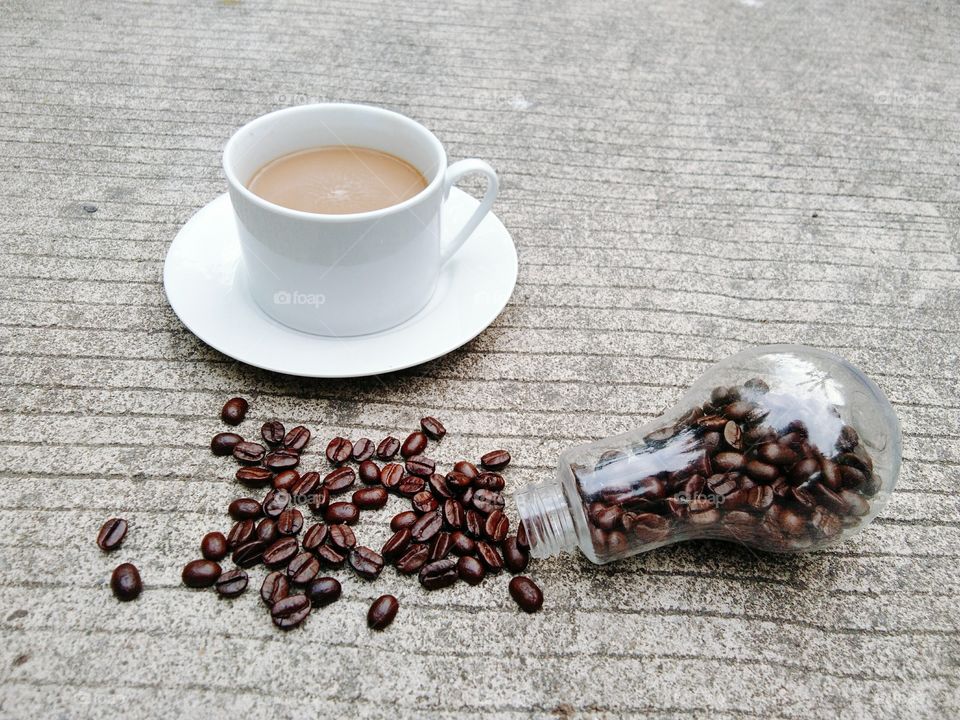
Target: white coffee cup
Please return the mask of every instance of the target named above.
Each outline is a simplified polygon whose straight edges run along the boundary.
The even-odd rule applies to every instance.
[[[391,328],[411,318],[427,304],[435,291],[442,266],[456,253],[491,208],[498,190],[497,174],[486,162],[470,158],[448,166],[446,152],[437,138],[422,125],[398,113],[371,106],[329,103],[290,107],[260,117],[241,127],[226,143],[222,160],[236,219],[249,290],[258,306],[273,319],[299,331],[328,336],[348,336],[372,333]],[[251,178],[263,165],[286,154],[314,147],[334,145],[360,146],[385,152],[408,161],[424,175],[428,186],[413,198],[383,209],[353,214],[318,214],[289,209],[263,199],[246,188]],[[487,177],[487,190],[478,208],[459,230],[441,229],[441,210],[452,186],[463,176],[476,173]]]

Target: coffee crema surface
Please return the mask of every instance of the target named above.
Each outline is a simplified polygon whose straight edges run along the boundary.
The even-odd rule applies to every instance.
[[[255,173],[248,184],[248,189],[265,200],[290,209],[321,214],[345,214],[366,212],[393,206],[415,196],[427,187],[427,179],[413,165],[394,155],[365,147],[341,145],[337,146],[321,146],[284,155],[266,164]]]

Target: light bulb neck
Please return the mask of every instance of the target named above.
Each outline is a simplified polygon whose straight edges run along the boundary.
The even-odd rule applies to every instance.
[[[578,540],[571,511],[561,483],[555,480],[529,484],[514,495],[520,519],[526,531],[531,557],[544,558],[564,552],[569,552],[577,548]]]

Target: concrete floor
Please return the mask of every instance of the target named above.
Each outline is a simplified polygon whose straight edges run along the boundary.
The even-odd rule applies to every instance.
[[[4,3],[0,47],[1,436],[0,715],[7,717],[413,717],[939,718],[960,714],[957,469],[960,464],[960,261],[958,10],[954,3],[741,0],[584,3],[417,2],[25,2]],[[904,428],[905,456],[898,491],[882,518],[854,541],[818,554],[778,559],[715,542],[675,546],[602,569],[570,556],[537,563],[532,572],[548,598],[541,614],[525,617],[508,600],[504,576],[434,595],[391,573],[369,586],[344,573],[345,598],[287,635],[272,628],[254,591],[231,603],[181,587],[178,572],[205,531],[229,527],[222,509],[238,492],[229,465],[206,450],[223,399],[238,392],[252,398],[251,420],[305,421],[319,435],[378,436],[411,428],[424,413],[441,417],[450,431],[438,455],[446,462],[504,445],[515,454],[507,491],[550,475],[561,447],[632,428],[671,404],[709,363],[748,345],[780,341],[832,348],[863,368],[891,398]],[[180,225],[225,189],[218,154],[233,128],[268,110],[314,100],[371,101],[406,113],[434,129],[454,159],[478,155],[498,167],[503,185],[495,210],[514,235],[520,258],[520,282],[505,313],[481,337],[442,359],[393,375],[353,382],[299,380],[242,367],[196,340],[168,309],[160,282],[164,253]],[[148,588],[136,603],[117,604],[105,583],[121,559],[138,563]],[[400,617],[388,631],[374,635],[363,623],[369,599],[389,590],[401,599]],[[92,541],[102,520],[117,514],[130,519],[131,533],[117,556],[102,555]],[[383,541],[385,510],[357,531],[370,545]]]

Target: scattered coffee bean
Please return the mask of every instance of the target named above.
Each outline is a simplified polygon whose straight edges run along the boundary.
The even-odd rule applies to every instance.
[[[499,492],[505,488],[505,481],[502,475],[490,472],[486,472],[475,478],[472,485],[477,489],[484,489]]]
[[[435,469],[435,460],[422,455],[415,455],[406,459],[405,468],[409,474],[423,478],[426,478],[433,474]]]
[[[215,590],[221,597],[228,598],[239,597],[247,588],[249,579],[247,573],[241,569],[234,569],[223,573],[218,577],[215,583]]]
[[[409,528],[402,528],[394,533],[387,541],[381,549],[381,554],[384,559],[391,562],[401,556],[409,546],[411,541],[411,533]]]
[[[419,542],[426,542],[442,529],[443,519],[439,511],[435,511],[422,515],[411,527],[411,532],[413,539]]]
[[[385,488],[381,486],[375,486],[361,489],[356,491],[352,496],[352,503],[362,510],[372,510],[381,508],[385,506],[388,500],[388,494]]]
[[[232,556],[232,560],[238,567],[245,568],[251,567],[261,562],[265,551],[270,545],[270,543],[258,539],[246,543],[234,549]]]
[[[488,515],[485,524],[485,535],[492,541],[496,543],[502,542],[506,537],[509,530],[509,520],[501,510],[495,510]]]
[[[324,519],[327,523],[332,524],[346,523],[351,525],[356,524],[359,518],[359,508],[354,504],[347,502],[336,502],[328,505],[324,513]]]
[[[390,524],[391,530],[396,531],[410,527],[417,521],[418,515],[414,512],[410,511],[407,511],[396,514],[392,519]]]
[[[421,427],[424,433],[434,440],[439,441],[445,436],[446,430],[440,421],[433,417],[428,416],[421,419],[420,422]]]
[[[461,495],[473,484],[473,479],[465,474],[457,471],[452,471],[445,476],[446,484],[450,491],[455,495]]]
[[[347,461],[351,456],[353,449],[351,441],[345,438],[340,437],[336,437],[331,440],[326,449],[326,456],[330,464],[339,465]]]
[[[373,456],[375,449],[373,442],[369,439],[364,437],[359,439],[353,443],[352,451],[351,455],[353,460],[357,462],[363,462],[368,460]]]
[[[282,535],[293,536],[298,534],[303,526],[303,516],[301,512],[294,508],[286,508],[279,516],[276,520],[277,531]]]
[[[330,473],[325,477],[323,482],[324,486],[331,495],[336,495],[345,492],[354,484],[356,477],[356,473],[352,468],[344,466],[345,467],[339,467]]]
[[[350,565],[357,574],[365,579],[370,580],[377,578],[384,567],[384,560],[380,554],[368,547],[363,546],[359,546],[350,552],[349,557],[349,561]]]
[[[321,545],[315,552],[322,565],[329,568],[338,568],[343,566],[346,561],[346,555],[330,546],[331,545]]]
[[[309,583],[319,574],[320,568],[320,562],[314,554],[310,552],[301,552],[292,558],[287,567],[287,576],[292,583],[303,585]]]
[[[543,594],[539,587],[529,578],[525,576],[517,576],[512,578],[509,584],[509,591],[511,596],[517,604],[524,612],[531,613],[537,612],[542,606],[543,602]]]
[[[399,606],[397,599],[392,595],[382,595],[373,602],[367,614],[367,622],[369,627],[374,630],[382,630],[392,623],[397,614]]]
[[[429,550],[427,546],[419,543],[413,545],[394,563],[397,570],[403,574],[411,574],[415,573],[421,569],[427,561],[429,556]]]
[[[359,465],[357,473],[362,483],[369,485],[375,485],[381,482],[381,474],[379,466],[371,460],[365,460]]]
[[[505,450],[493,450],[485,454],[480,459],[481,465],[485,468],[489,470],[499,471],[508,465],[511,459],[510,454]]]
[[[273,571],[266,576],[261,586],[260,593],[261,599],[268,607],[272,607],[275,603],[289,595],[289,582],[285,574],[280,571]]]
[[[466,460],[462,460],[455,463],[453,467],[453,471],[464,475],[471,480],[477,478],[481,474],[477,467],[472,463]]]
[[[429,543],[429,561],[434,561],[446,558],[450,553],[452,546],[452,541],[451,534],[447,532],[442,531],[437,533]]]
[[[227,544],[230,549],[234,549],[254,539],[256,534],[256,525],[254,519],[248,518],[236,522],[231,528],[226,536]]]
[[[115,568],[112,573],[110,582],[111,588],[116,598],[121,601],[131,601],[138,597],[142,591],[143,586],[139,572],[135,565],[128,563],[123,563]]]
[[[328,526],[328,540],[331,545],[339,551],[348,551],[356,546],[356,539],[355,534],[351,528],[345,524],[336,524]]]
[[[120,546],[127,533],[128,527],[127,521],[121,518],[110,518],[101,527],[98,533],[97,540],[97,544],[101,550],[108,552],[114,550]]]
[[[451,533],[451,552],[457,555],[472,555],[476,550],[476,545],[474,540],[465,533],[458,530]]]
[[[292,503],[297,504],[308,503],[320,485],[320,477],[318,473],[314,472],[306,472],[290,490],[292,497]]]
[[[236,480],[247,487],[254,488],[260,488],[270,484],[274,476],[273,472],[267,468],[256,466],[244,466],[237,469],[235,476]]]
[[[490,573],[497,573],[501,571],[503,567],[503,561],[500,555],[496,549],[486,541],[477,541],[476,546],[479,558]]]
[[[285,429],[282,423],[277,420],[271,420],[264,423],[261,428],[261,437],[268,446],[272,447],[276,447],[282,444],[285,434]]]
[[[395,463],[389,463],[382,468],[380,473],[380,477],[382,485],[389,489],[396,488],[404,477],[404,467]]]
[[[308,502],[309,509],[315,514],[319,514],[324,513],[329,504],[329,494],[326,488],[319,487],[313,494]]]
[[[287,432],[283,439],[283,447],[289,450],[300,453],[304,450],[310,439],[311,433],[306,427],[299,425]]]
[[[334,578],[330,577],[321,577],[312,581],[308,587],[307,594],[315,607],[320,607],[328,605],[334,602],[341,597],[342,589],[340,582]]]
[[[228,508],[228,512],[233,519],[240,520],[259,517],[261,510],[261,505],[256,499],[250,498],[237,498],[231,502]]]
[[[220,532],[210,532],[202,538],[200,546],[202,555],[205,559],[218,562],[224,558],[228,553],[229,548],[227,538]]]
[[[291,503],[291,495],[288,491],[280,490],[270,490],[264,497],[262,503],[262,511],[268,517],[276,519]]]
[[[520,547],[515,536],[510,536],[502,543],[501,547],[503,556],[504,564],[509,571],[513,573],[518,573],[522,572],[527,568],[529,561],[529,556],[526,550]]]
[[[311,610],[311,601],[306,595],[291,595],[275,602],[271,608],[272,620],[278,628],[286,630],[294,628],[303,622],[308,616]]]
[[[221,411],[221,419],[226,423],[233,426],[239,425],[244,419],[247,413],[249,406],[248,402],[244,398],[238,397],[234,397],[227,401],[224,405]]]
[[[291,469],[298,465],[300,461],[300,456],[297,452],[286,449],[281,449],[268,453],[263,459],[263,465],[274,471],[279,471]]]
[[[233,457],[240,462],[246,464],[255,464],[259,462],[265,457],[266,450],[262,444],[248,441],[243,441],[234,446],[233,451]]]
[[[430,490],[437,499],[442,502],[445,499],[453,497],[453,494],[447,486],[444,475],[434,472],[428,479]]]
[[[293,491],[303,480],[297,471],[293,469],[289,469],[281,471],[274,476],[272,482],[273,489],[287,491]],[[319,479],[318,473],[307,473],[303,476],[315,476]]]
[[[210,446],[214,455],[219,456],[224,456],[231,455],[235,446],[243,441],[243,438],[238,434],[230,432],[223,432],[213,436]]]
[[[458,578],[457,565],[458,561],[449,558],[428,563],[422,566],[419,573],[419,580],[422,586],[428,590],[434,590],[448,587],[454,584]]]
[[[415,431],[409,435],[403,443],[400,449],[401,457],[408,458],[421,454],[426,449],[428,442],[428,438],[423,432]]]
[[[474,508],[485,514],[489,514],[504,508],[505,504],[504,500],[501,494],[494,491],[481,489],[474,492],[471,502]]]
[[[263,518],[257,523],[256,532],[257,539],[269,544],[279,538],[280,534],[277,525],[277,521],[272,518]]]
[[[221,567],[218,563],[204,559],[200,559],[191,561],[184,566],[181,576],[184,584],[189,587],[194,588],[203,588],[212,586],[222,573]]]
[[[439,504],[430,490],[422,490],[414,495],[411,502],[412,506],[416,512],[423,513],[429,513],[439,508]]]
[[[393,458],[400,448],[400,443],[398,439],[389,435],[381,441],[377,447],[376,454],[379,459],[384,460],[389,460]]]
[[[459,578],[471,585],[478,585],[486,577],[486,567],[478,560],[472,556],[462,555],[457,562],[457,573]]]
[[[326,541],[329,531],[329,526],[321,523],[317,523],[308,528],[303,537],[302,542],[303,549],[309,551],[314,552]]]
[[[485,523],[483,517],[475,510],[466,510],[464,527],[468,535],[476,539],[482,537]]]
[[[287,565],[292,558],[297,554],[299,548],[297,539],[293,537],[285,536],[273,542],[264,552],[262,558],[264,565],[271,569],[275,569]]]

